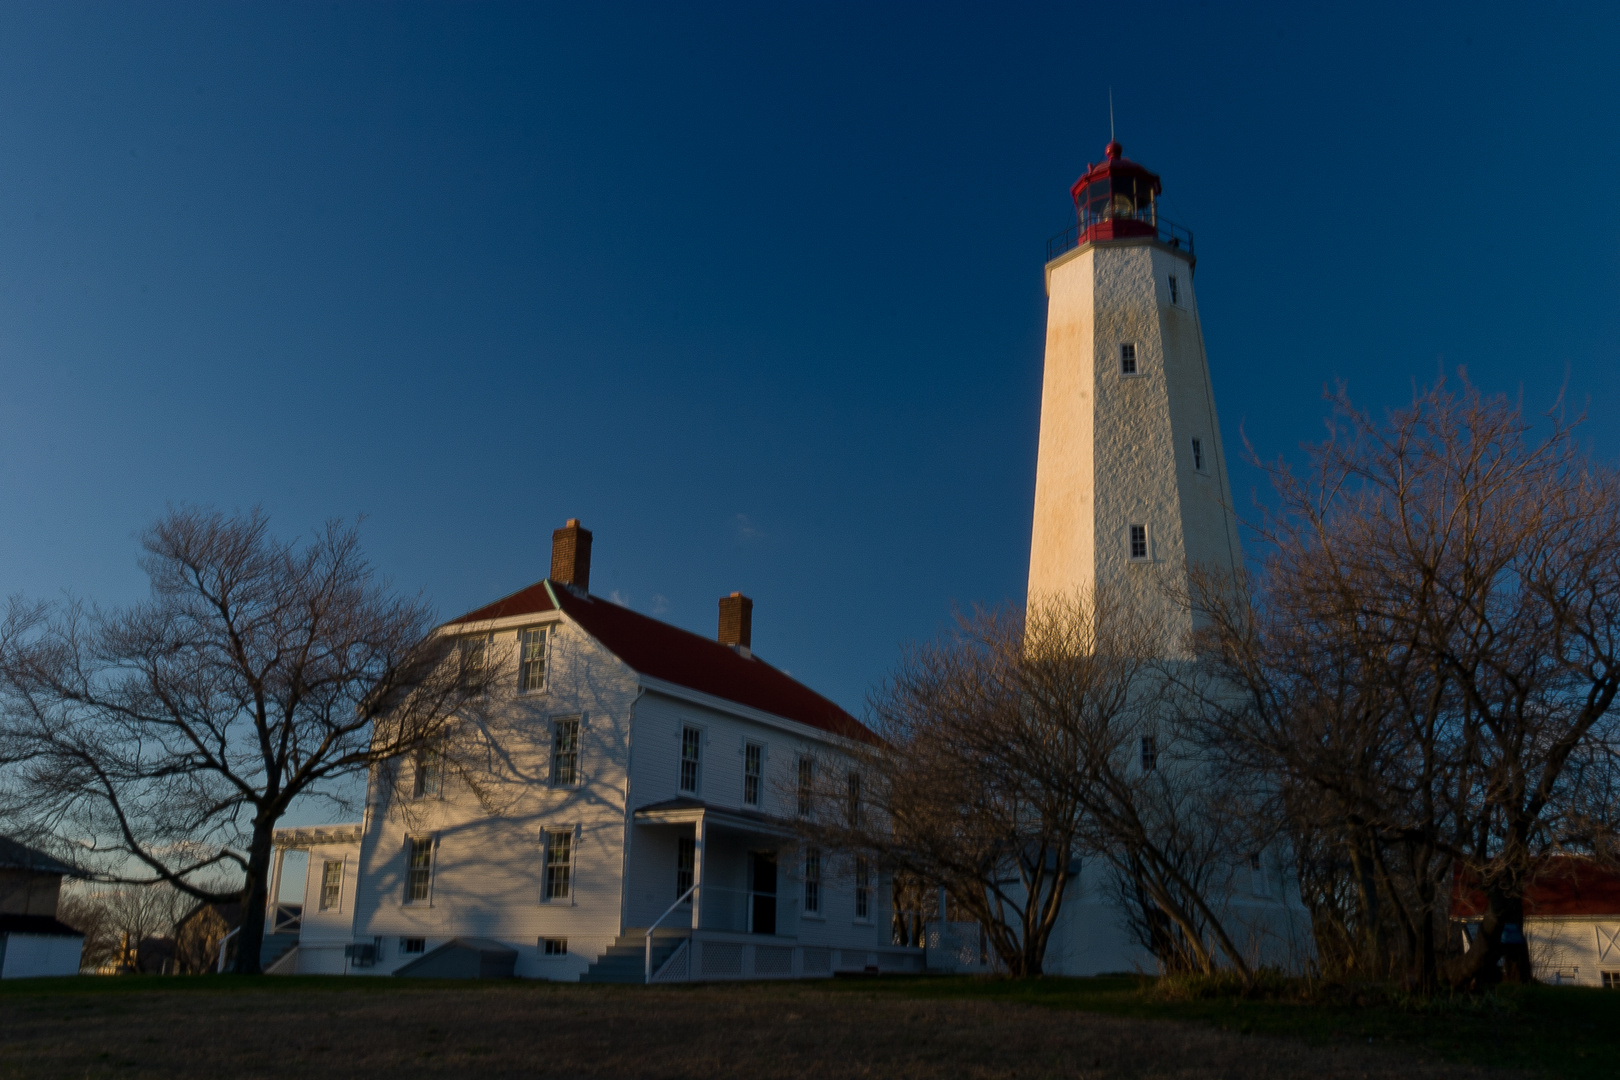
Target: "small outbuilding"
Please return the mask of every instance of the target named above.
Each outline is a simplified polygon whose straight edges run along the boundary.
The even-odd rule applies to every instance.
[[[0,837],[0,979],[78,974],[84,935],[56,919],[62,877],[79,875],[76,869],[42,852],[5,837]]]
[[[1620,989],[1620,874],[1588,858],[1565,856],[1552,859],[1525,892],[1525,932],[1536,980],[1551,984]],[[1485,896],[1461,873],[1453,884],[1452,917],[1471,937],[1485,911]]]

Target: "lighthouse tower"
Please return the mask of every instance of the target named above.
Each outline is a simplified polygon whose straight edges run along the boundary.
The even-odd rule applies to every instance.
[[[1030,604],[1101,588],[1144,603],[1159,604],[1166,578],[1184,577],[1190,564],[1233,570],[1240,562],[1239,541],[1196,301],[1192,236],[1159,216],[1160,177],[1124,157],[1119,142],[1109,142],[1103,163],[1090,166],[1071,189],[1077,212],[1076,226],[1050,243],[1045,271],[1049,302],[1028,594]],[[1170,607],[1171,633],[1186,627],[1185,615]]]

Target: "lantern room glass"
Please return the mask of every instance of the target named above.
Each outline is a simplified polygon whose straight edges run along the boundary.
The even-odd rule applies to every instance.
[[[1121,220],[1134,220],[1156,225],[1156,210],[1152,180],[1146,177],[1128,176],[1117,176],[1098,179],[1087,185],[1078,209],[1081,230],[1103,222]]]

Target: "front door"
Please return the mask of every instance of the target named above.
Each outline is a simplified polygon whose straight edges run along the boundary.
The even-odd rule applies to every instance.
[[[752,887],[750,897],[751,914],[750,927],[752,933],[774,935],[776,931],[776,879],[777,873],[776,856],[775,852],[752,852],[751,857],[751,869]]]

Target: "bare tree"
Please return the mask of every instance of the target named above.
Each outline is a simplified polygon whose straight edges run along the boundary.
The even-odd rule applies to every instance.
[[[1271,467],[1281,504],[1262,524],[1266,573],[1256,581],[1195,577],[1192,592],[1203,630],[1199,654],[1225,684],[1242,687],[1241,703],[1209,710],[1212,738],[1234,763],[1270,778],[1270,790],[1290,807],[1304,881],[1316,877],[1317,912],[1341,920],[1340,930],[1317,936],[1370,968],[1403,969],[1415,984],[1432,987],[1440,975],[1449,887],[1457,867],[1479,881],[1488,899],[1482,930],[1450,976],[1460,983],[1532,977],[1523,934],[1523,893],[1551,853],[1611,850],[1617,809],[1609,798],[1614,724],[1610,711],[1620,683],[1616,630],[1620,607],[1620,505],[1612,472],[1592,465],[1574,439],[1574,426],[1550,416],[1541,436],[1516,406],[1467,386],[1456,394],[1442,384],[1417,393],[1411,406],[1376,422],[1338,394],[1331,436],[1310,450],[1310,471],[1301,479],[1282,464]],[[1336,886],[1333,867],[1350,879]]]
[[[143,566],[151,581],[150,600],[109,612],[78,603],[42,604],[12,600],[0,632],[0,818],[33,836],[48,835],[110,881],[139,884],[162,881],[200,901],[240,901],[244,913],[235,971],[257,974],[274,827],[300,797],[341,798],[335,783],[382,762],[451,740],[466,723],[464,706],[484,692],[483,673],[458,663],[455,642],[434,634],[432,615],[423,602],[389,594],[362,555],[356,530],[333,522],[303,545],[277,541],[260,511],[230,516],[204,509],[172,510],[142,534]]]
[[[1221,954],[1242,970],[1245,964],[1205,895],[1215,858],[1226,858],[1214,806],[1194,805],[1197,771],[1167,736],[1164,771],[1144,776],[1137,757],[1144,731],[1169,731],[1159,666],[1169,647],[1161,623],[1104,591],[1047,601],[1029,613],[1011,607],[962,617],[952,636],[912,650],[872,704],[884,742],[857,751],[869,811],[859,818],[850,812],[842,777],[825,776],[816,796],[824,812],[807,814],[803,828],[818,844],[867,853],[914,880],[945,887],[957,908],[979,921],[1002,966],[1014,976],[1037,976],[1083,850],[1096,852],[1140,886],[1141,906],[1170,929],[1164,939],[1208,969]]]
[[[115,963],[123,971],[137,971],[142,944],[148,940],[170,935],[182,911],[183,895],[165,883],[142,886],[77,886],[65,891],[59,903],[58,918],[85,935],[80,966],[93,970]]]
[[[1115,591],[1099,589],[1064,598],[1050,598],[1031,607],[1024,623],[1020,671],[1023,701],[1037,729],[1053,733],[1074,759],[1072,769],[1055,769],[1054,778],[1064,778],[1081,812],[1079,836],[1085,849],[1113,869],[1118,896],[1137,939],[1168,970],[1213,971],[1224,962],[1247,977],[1250,964],[1225,925],[1224,899],[1231,883],[1233,850],[1249,847],[1236,841],[1259,808],[1209,767],[1183,721],[1171,673],[1185,663],[1157,607],[1129,601]]]

